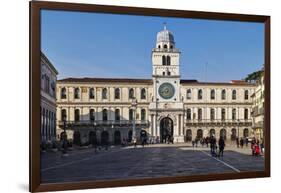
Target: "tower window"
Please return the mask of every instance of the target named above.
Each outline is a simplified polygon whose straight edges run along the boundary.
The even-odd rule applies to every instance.
[[[158,44],[158,48],[161,48],[160,44],[159,46]]]
[[[173,49],[173,45],[171,45],[170,48]]]
[[[170,60],[171,62],[170,56],[167,56],[167,65],[170,65]]]
[[[162,56],[162,65],[166,65],[166,56]]]
[[[167,45],[165,43],[164,48],[167,49]]]
[[[167,75],[170,76],[171,74],[170,70],[169,72],[168,70]]]
[[[165,72],[162,72],[162,75],[165,75]]]

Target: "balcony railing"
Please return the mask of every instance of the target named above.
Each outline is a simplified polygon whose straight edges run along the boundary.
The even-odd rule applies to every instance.
[[[119,127],[125,126],[132,127],[133,123],[133,121],[131,120],[97,120],[93,121],[89,120],[81,120],[79,121],[66,121],[66,125],[67,127],[78,126],[91,126],[96,127],[103,126],[112,127],[121,126]],[[147,120],[136,120],[135,123],[137,127],[148,127],[149,125],[149,121]],[[58,121],[58,125],[61,127],[63,127],[64,123],[63,121]]]
[[[167,52],[179,52],[179,49],[173,48],[154,48],[153,51],[156,52],[164,52],[162,51]]]
[[[197,120],[199,119],[194,119],[192,120],[186,120],[186,126],[252,126],[252,120],[250,119],[243,119],[239,120],[225,119],[224,120],[220,119],[215,119],[213,120],[209,119],[205,119]]]

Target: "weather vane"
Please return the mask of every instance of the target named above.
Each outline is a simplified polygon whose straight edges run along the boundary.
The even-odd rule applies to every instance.
[[[162,23],[164,24],[164,30],[166,30],[167,24],[166,22]]]

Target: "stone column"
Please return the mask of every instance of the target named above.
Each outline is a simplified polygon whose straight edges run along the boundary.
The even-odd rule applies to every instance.
[[[154,136],[154,124],[153,115],[151,115],[150,118],[150,123],[151,121],[150,126],[150,130],[149,131],[152,136]]]

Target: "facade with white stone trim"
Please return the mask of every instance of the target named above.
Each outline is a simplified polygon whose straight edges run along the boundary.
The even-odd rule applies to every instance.
[[[57,128],[58,138],[63,129],[65,123],[67,133],[69,138],[82,144],[91,142],[102,143],[121,143],[122,140],[130,141],[132,137],[132,128],[134,117],[136,125],[136,133],[139,140],[140,132],[145,131],[149,140],[165,142],[167,137],[175,142],[184,142],[212,135],[225,137],[227,141],[235,140],[238,137],[249,137],[253,136],[251,110],[252,112],[252,95],[258,85],[241,81],[231,81],[227,83],[211,82],[199,82],[195,80],[184,80],[180,78],[180,58],[181,52],[176,47],[172,33],[165,28],[157,34],[156,46],[152,51],[152,79],[144,79],[76,78],[68,78],[57,81]],[[135,115],[132,109],[132,101],[135,97],[138,103]]]

